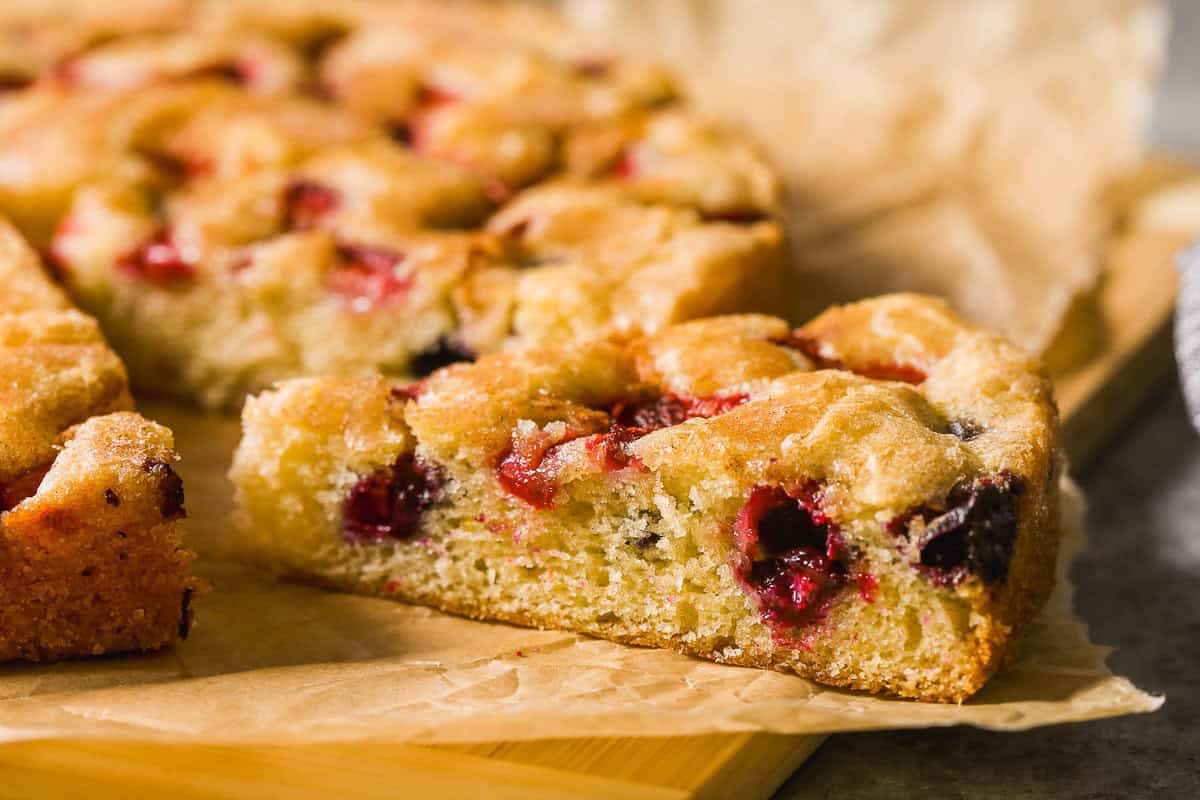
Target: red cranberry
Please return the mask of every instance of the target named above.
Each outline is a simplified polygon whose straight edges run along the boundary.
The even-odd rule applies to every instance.
[[[640,467],[642,462],[629,451],[628,445],[654,430],[672,426],[693,418],[707,418],[719,415],[745,402],[749,396],[740,394],[721,397],[691,398],[669,395],[651,400],[620,401],[604,409],[613,420],[608,432],[589,436],[584,447],[604,471],[617,471],[631,466]],[[557,472],[551,451],[559,445],[586,436],[581,432],[569,430],[561,439],[545,432],[506,450],[500,457],[498,471],[500,482],[506,491],[540,509],[552,508],[557,487]]]
[[[621,152],[611,166],[609,172],[612,177],[621,180],[631,180],[637,177],[642,169],[640,161],[634,152],[630,148],[625,148]]]
[[[338,207],[340,203],[340,194],[334,189],[317,182],[300,179],[293,181],[286,186],[283,196],[283,225],[285,230],[296,230],[314,228],[323,217]]]
[[[710,418],[721,415],[747,401],[749,395],[741,394],[696,398],[689,398],[670,394],[650,400],[619,401],[606,410],[614,420],[609,432],[592,437],[587,444],[587,451],[597,458],[602,468],[607,471],[616,471],[631,466],[640,466],[640,461],[628,451],[628,445],[652,431],[673,426],[694,418]]]
[[[398,273],[398,268],[403,260],[403,254],[384,248],[342,243],[336,249],[337,262],[328,279],[330,289],[348,300],[351,310],[355,312],[367,312],[402,296],[412,287],[412,276]]]
[[[377,543],[389,539],[404,540],[416,533],[422,513],[443,498],[444,481],[439,470],[416,457],[410,452],[400,457],[389,467],[362,478],[351,490],[344,504],[343,539],[354,544]]]
[[[851,579],[846,566],[846,550],[833,524],[819,507],[819,494],[808,491],[789,491],[777,486],[758,486],[753,489],[747,502],[739,512],[734,525],[734,537],[739,555],[735,562],[735,573],[743,586],[757,597],[761,616],[779,634],[818,622],[827,612],[834,598]]]
[[[122,273],[133,278],[147,282],[160,287],[173,287],[193,281],[196,276],[195,260],[182,251],[174,241],[169,229],[163,229],[141,245],[117,259],[116,268]]]
[[[641,466],[640,460],[629,451],[628,445],[650,432],[648,429],[613,424],[608,432],[590,437],[587,442],[587,452],[596,459],[602,469],[609,472],[616,471],[632,466]]]
[[[878,580],[875,576],[864,572],[855,573],[854,579],[857,586],[859,595],[862,600],[867,603],[874,603],[876,599],[879,585]]]
[[[647,432],[676,425],[694,418],[712,418],[725,413],[748,401],[749,396],[745,394],[693,398],[669,394],[649,401],[620,401],[613,406],[610,412],[618,424],[628,427],[641,428]]]
[[[849,371],[864,377],[875,380],[898,381],[916,385],[924,382],[927,378],[925,371],[911,364],[877,362],[850,366],[839,359],[827,356],[822,353],[822,344],[816,339],[796,331],[782,338],[773,340],[775,344],[797,350],[814,362],[819,369],[833,369]]]
[[[497,477],[505,491],[538,509],[545,510],[553,508],[558,485],[557,467],[551,451],[557,446],[582,437],[584,433],[569,428],[561,437],[544,431],[517,440],[502,454],[497,467]]]

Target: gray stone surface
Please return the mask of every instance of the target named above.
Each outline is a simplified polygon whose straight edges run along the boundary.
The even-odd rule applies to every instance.
[[[1154,714],[1007,734],[958,729],[844,735],[832,738],[779,791],[778,798],[956,797],[971,798],[1200,798],[1200,726],[1200,440],[1189,426],[1177,381],[1171,380],[1088,469],[1077,475],[1090,501],[1089,547],[1073,568],[1079,612],[1091,627],[1093,640],[1117,647],[1108,664],[1147,690],[1167,695],[1166,705]],[[1177,0],[1172,6],[1174,20],[1168,69],[1156,107],[1152,136],[1160,146],[1200,154],[1200,0]]]

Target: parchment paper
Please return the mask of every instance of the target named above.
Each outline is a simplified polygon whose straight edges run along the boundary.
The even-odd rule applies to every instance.
[[[1108,672],[1103,664],[1107,649],[1090,644],[1080,623],[1069,613],[1070,589],[1065,580],[1067,557],[1081,544],[1079,496],[1070,490],[1068,546],[1059,587],[1036,626],[1016,667],[993,680],[975,699],[962,706],[915,703],[829,689],[789,675],[708,663],[661,651],[628,647],[571,634],[468,621],[421,608],[282,583],[217,557],[230,495],[223,477],[238,425],[156,405],[145,410],[177,431],[195,543],[204,554],[198,569],[216,588],[197,605],[197,622],[188,641],[170,652],[37,666],[0,666],[0,739],[115,736],[178,741],[291,743],[358,738],[437,742],[758,731],[796,733],[969,724],[998,729],[1014,729],[1152,710],[1162,703]]]

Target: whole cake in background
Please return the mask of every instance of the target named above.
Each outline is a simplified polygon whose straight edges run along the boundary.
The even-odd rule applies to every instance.
[[[777,179],[752,144],[691,114],[669,75],[654,66],[594,56],[571,46],[549,16],[522,9],[407,4],[283,5],[213,2],[147,13],[145,24],[122,30],[120,19],[83,19],[74,35],[33,42],[0,101],[0,204],[46,252],[69,294],[98,320],[127,363],[136,386],[226,408],[279,379],[314,374],[385,374],[407,377],[494,350],[601,335],[634,335],[718,312],[786,310]],[[19,39],[12,21],[0,41]]]

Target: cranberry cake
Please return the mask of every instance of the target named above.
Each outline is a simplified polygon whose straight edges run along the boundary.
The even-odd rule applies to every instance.
[[[75,33],[33,80],[15,83],[0,101],[0,206],[45,253],[73,299],[97,320],[126,363],[135,385],[224,408],[278,380],[313,374],[419,377],[434,367],[498,350],[559,342],[564,338],[638,334],[714,313],[783,310],[783,253],[776,177],[752,143],[689,112],[670,76],[655,66],[588,55],[540,14],[468,4],[451,10],[424,4],[300,4],[289,10],[269,4],[202,2],[190,10],[173,5],[140,30]]]
[[[667,647],[720,662],[784,670],[837,686],[933,701],[964,701],[1015,654],[1023,631],[1050,591],[1058,542],[1056,412],[1048,381],[1037,363],[1011,344],[962,323],[939,299],[899,294],[830,310],[796,331],[773,316],[733,315],[688,322],[632,339],[594,340],[498,354],[442,369],[406,387],[380,377],[293,379],[248,401],[232,473],[239,511],[237,548],[280,573],[340,588],[523,625],[563,628],[632,644]]]
[[[183,544],[183,488],[171,465],[176,460],[170,431],[133,413],[123,365],[105,343],[94,320],[71,308],[62,293],[44,277],[36,256],[7,223],[0,223],[0,278],[5,288],[0,298],[0,414],[0,660],[44,660],[117,651],[154,649],[184,639],[192,620],[191,598],[200,585],[189,573],[193,555]]]

